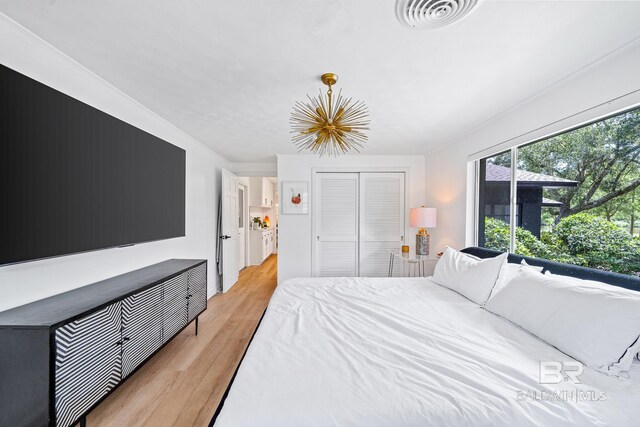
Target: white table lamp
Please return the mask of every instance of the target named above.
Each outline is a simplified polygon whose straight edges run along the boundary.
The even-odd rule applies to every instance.
[[[435,228],[437,225],[437,208],[427,208],[423,206],[419,208],[410,208],[410,223],[411,227],[420,228],[416,236],[416,255],[429,255],[430,236],[425,228]]]

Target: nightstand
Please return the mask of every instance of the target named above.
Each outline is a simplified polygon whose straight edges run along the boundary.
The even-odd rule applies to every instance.
[[[393,277],[395,263],[402,263],[405,277],[425,277],[432,274],[439,257],[434,254],[426,255],[416,255],[414,250],[412,250],[408,253],[403,253],[399,250],[390,250],[388,277]]]

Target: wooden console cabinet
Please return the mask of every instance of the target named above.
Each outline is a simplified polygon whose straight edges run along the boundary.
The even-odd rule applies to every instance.
[[[197,332],[197,316],[207,308],[207,264],[205,260],[173,259],[9,310],[0,313],[0,426],[71,426],[79,421],[84,424],[84,416],[168,341],[195,319]]]

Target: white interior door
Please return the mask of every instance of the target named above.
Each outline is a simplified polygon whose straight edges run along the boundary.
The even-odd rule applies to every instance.
[[[405,173],[360,173],[360,237],[359,260],[360,276],[367,277],[381,277],[388,276],[389,250],[398,250],[405,240]]]
[[[238,185],[238,201],[237,199],[238,208],[237,212],[238,218],[238,269],[240,270],[246,267],[246,226],[245,228],[246,220],[246,205],[245,203],[246,187],[242,185]]]
[[[317,196],[315,200],[314,232],[314,276],[318,277],[335,276],[358,276],[358,212],[359,208],[358,173],[317,173],[315,177],[315,192]]]
[[[222,173],[222,189],[221,208],[222,216],[221,220],[222,226],[220,237],[222,240],[222,286],[223,292],[227,292],[238,280],[238,232],[238,177],[227,170],[223,168]]]

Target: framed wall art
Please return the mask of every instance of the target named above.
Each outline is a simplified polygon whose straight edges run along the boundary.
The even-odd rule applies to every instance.
[[[309,203],[308,186],[308,182],[304,181],[283,181],[282,186],[282,199],[283,201],[282,214],[308,214]]]

